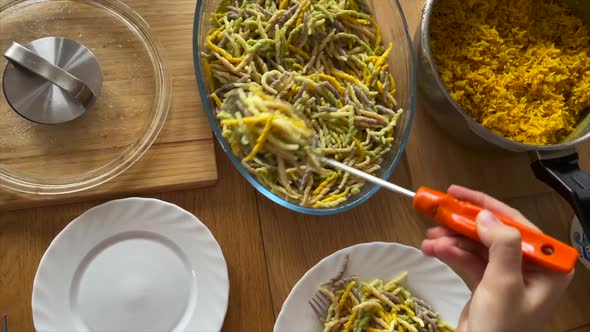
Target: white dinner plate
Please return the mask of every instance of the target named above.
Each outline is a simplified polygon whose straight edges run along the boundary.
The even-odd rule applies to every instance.
[[[42,259],[34,281],[32,303],[33,316],[35,328],[40,332],[59,331],[114,331],[118,332],[163,331],[187,331],[212,332],[221,330],[227,308],[229,291],[227,266],[220,247],[206,226],[190,213],[174,205],[154,199],[129,198],[110,202],[87,211],[73,221],[54,239]]]
[[[446,265],[437,259],[425,256],[422,252],[414,248],[394,243],[375,242],[358,245],[343,249],[323,259],[303,276],[294,287],[285,302],[275,324],[274,332],[293,332],[297,331],[320,332],[324,329],[308,303],[317,292],[320,286],[336,276],[341,271],[347,254],[349,255],[349,262],[345,276],[358,276],[359,280],[371,281],[378,278],[389,281],[404,272],[409,272],[408,278],[402,284],[410,290],[412,294],[426,301],[439,313],[442,319],[453,326],[457,325],[461,311],[472,294],[461,278]]]

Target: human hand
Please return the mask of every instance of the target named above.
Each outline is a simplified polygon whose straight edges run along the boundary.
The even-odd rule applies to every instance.
[[[518,211],[485,194],[457,186],[451,186],[447,192],[452,196],[481,206],[485,209],[477,216],[477,228],[482,244],[460,235],[444,227],[436,227],[428,230],[426,239],[422,244],[422,250],[426,255],[436,257],[456,269],[465,272],[468,278],[477,286],[461,315],[457,332],[533,332],[544,331],[562,295],[571,281],[574,272],[563,274],[551,271],[522,259],[521,238],[519,231],[500,222],[491,212],[503,215],[530,227],[539,230]]]

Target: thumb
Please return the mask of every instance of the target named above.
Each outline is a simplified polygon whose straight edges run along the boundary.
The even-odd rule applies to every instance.
[[[522,263],[522,245],[520,232],[516,229],[505,225],[490,211],[484,210],[477,217],[477,229],[479,237],[483,244],[489,248],[489,262],[486,268],[482,282],[488,286],[500,292],[505,291],[506,286],[510,285],[515,286],[523,286]]]

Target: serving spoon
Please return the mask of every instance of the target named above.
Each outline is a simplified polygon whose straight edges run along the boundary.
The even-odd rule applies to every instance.
[[[464,236],[480,242],[477,230],[476,217],[484,209],[480,206],[460,200],[445,193],[426,187],[421,187],[415,192],[389,182],[339,162],[322,156],[316,156],[317,160],[322,163],[344,171],[352,175],[413,199],[413,205],[415,210],[444,226]],[[506,225],[517,228],[521,234],[522,248],[523,255],[526,259],[551,270],[562,273],[568,273],[572,271],[576,264],[579,254],[576,249],[558,240],[495,212],[494,215]]]
[[[328,165],[375,184],[413,199],[413,206],[416,211],[434,220],[440,224],[458,233],[481,243],[478,235],[476,217],[484,208],[469,202],[460,200],[445,193],[426,187],[419,188],[417,192],[409,190],[332,159],[321,156],[312,151],[307,150],[304,158],[315,168],[322,164]],[[578,259],[578,251],[572,247],[558,240],[500,214],[494,213],[497,218],[507,225],[518,229],[521,235],[523,256],[530,261],[554,271],[562,273],[568,273],[572,271]],[[233,110],[239,110],[238,97],[235,93],[226,98],[224,105]],[[258,146],[264,143],[259,138],[265,134],[258,134],[256,146],[260,149],[265,149]],[[305,138],[314,141],[311,130]],[[270,130],[265,135],[272,135]]]

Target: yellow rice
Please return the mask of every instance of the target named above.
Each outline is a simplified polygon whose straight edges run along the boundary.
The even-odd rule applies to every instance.
[[[435,5],[431,26],[431,48],[441,77],[450,94],[467,113],[487,128],[496,133],[512,140],[529,144],[548,145],[563,142],[581,120],[590,104],[590,39],[587,27],[558,0],[438,0]]]

